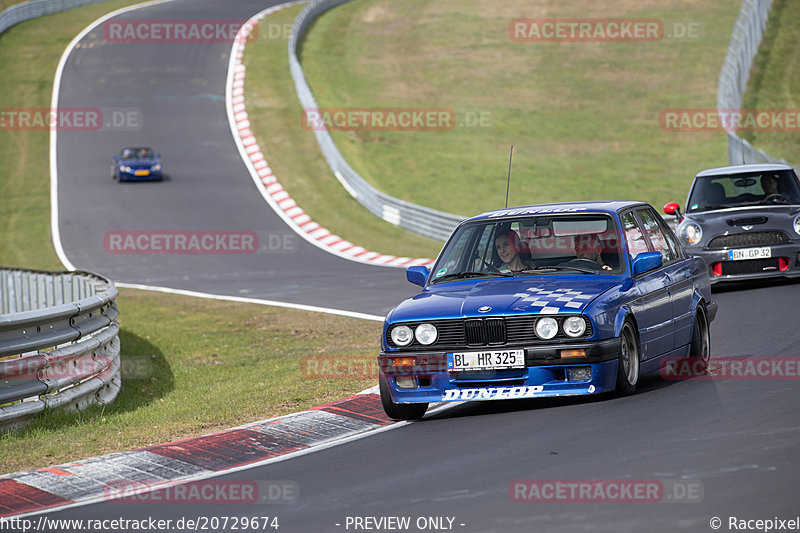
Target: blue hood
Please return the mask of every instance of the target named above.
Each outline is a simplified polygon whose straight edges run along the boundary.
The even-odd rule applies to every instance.
[[[550,276],[506,278],[448,283],[428,288],[418,295],[403,302],[390,313],[388,320],[392,322],[488,316],[526,314],[562,314],[582,312],[591,301],[604,292],[620,283],[620,277],[599,275],[556,275]],[[477,309],[490,306],[488,311],[481,313]]]

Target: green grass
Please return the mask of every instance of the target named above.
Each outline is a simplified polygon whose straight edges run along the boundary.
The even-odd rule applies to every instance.
[[[123,388],[114,403],[77,412],[52,411],[37,418],[33,424],[15,434],[6,433],[0,437],[0,473],[50,465],[116,451],[157,444],[293,412],[341,398],[376,384],[376,378],[353,377],[327,378],[303,370],[304,358],[319,356],[374,362],[382,323],[288,309],[216,301],[123,289],[118,300],[122,325]]]
[[[665,108],[715,108],[717,80],[740,4],[740,0],[645,2],[630,0],[612,3],[543,1],[509,0],[502,3],[472,0],[363,0],[338,6],[316,22],[303,45],[301,61],[320,107],[443,107],[455,110],[459,125],[448,131],[336,131],[332,135],[345,157],[360,174],[378,188],[394,196],[445,211],[468,215],[504,205],[509,146],[515,145],[510,204],[609,198],[646,200],[657,206],[683,197],[696,171],[725,162],[727,154],[724,133],[677,133],[662,130],[658,117]],[[627,43],[512,43],[507,32],[510,20],[524,17],[655,18],[667,21],[666,32],[671,35],[674,21],[697,24],[699,38]],[[487,127],[468,127],[465,119],[482,114],[491,118]]]
[[[793,110],[796,116],[800,107],[800,3],[790,0],[776,0],[773,4],[766,30],[759,52],[755,59],[743,104],[743,108],[767,110]],[[764,150],[771,156],[786,159],[789,163],[796,164],[800,158],[800,130],[787,132],[742,132],[741,136],[755,146]]]
[[[270,166],[280,182],[303,209],[309,213],[315,221],[341,237],[370,250],[398,256],[435,257],[442,243],[413,234],[375,217],[345,191],[331,171],[320,152],[313,132],[303,128],[301,124],[301,107],[296,95],[288,66],[286,38],[268,37],[279,34],[273,29],[290,26],[303,6],[298,6],[282,10],[267,17],[260,25],[257,39],[247,45],[244,60],[246,68],[245,89],[247,111],[255,134]]]
[[[375,384],[375,378],[318,379],[301,371],[303,358],[316,355],[355,358],[374,362],[380,331],[380,323],[263,306],[228,303],[123,289],[117,301],[120,309],[123,385],[116,402],[74,413],[55,410],[44,413],[22,431],[0,434],[0,473],[58,464],[91,456],[165,442],[283,414],[347,396]],[[0,131],[0,265],[61,270],[50,240],[49,165],[49,132]],[[70,40],[92,21],[103,14],[133,1],[90,6],[23,23],[0,35],[0,107],[49,107],[54,73],[61,54]]]

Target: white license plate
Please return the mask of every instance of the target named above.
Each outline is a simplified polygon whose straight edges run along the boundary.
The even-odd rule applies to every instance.
[[[745,260],[758,259],[771,258],[771,247],[758,247],[756,248],[736,249],[728,251],[728,260],[734,261],[737,260]]]
[[[447,360],[448,370],[453,371],[476,370],[491,370],[525,368],[525,354],[524,350],[488,350],[486,351],[447,353]]]

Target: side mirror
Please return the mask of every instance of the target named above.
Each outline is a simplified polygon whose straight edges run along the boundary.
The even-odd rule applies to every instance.
[[[156,153],[155,157],[156,159],[160,159],[161,158],[161,154],[160,153]]]
[[[662,266],[662,257],[661,252],[641,252],[632,260],[632,268],[634,277],[640,274]]]
[[[679,204],[675,202],[671,202],[664,205],[663,210],[665,214],[672,215],[676,217],[679,222],[683,219],[683,215],[681,213]]]
[[[113,158],[114,161],[118,163],[119,161],[119,157],[116,155],[114,155]]]
[[[429,269],[425,266],[412,266],[407,268],[406,273],[407,280],[412,283],[419,286],[424,287],[429,275]]]

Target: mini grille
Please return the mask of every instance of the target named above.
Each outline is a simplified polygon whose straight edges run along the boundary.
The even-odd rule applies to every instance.
[[[734,261],[722,261],[721,268],[722,275],[731,275],[752,274],[779,270],[779,262],[778,258],[771,258],[767,259],[746,260]]]
[[[742,233],[730,235],[725,235],[716,237],[711,240],[708,246],[709,249],[717,249],[756,246],[774,245],[791,243],[791,241],[785,233],[778,231],[766,231],[764,232]]]

